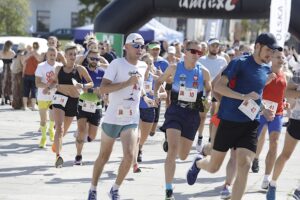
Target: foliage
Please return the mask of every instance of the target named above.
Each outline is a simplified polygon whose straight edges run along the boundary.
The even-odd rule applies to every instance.
[[[87,23],[92,23],[99,11],[111,1],[112,0],[79,0],[80,4],[81,5],[85,7],[79,11],[79,25],[83,25]]]
[[[0,35],[26,35],[28,28],[28,19],[30,15],[29,1],[25,0],[1,0],[0,3]]]

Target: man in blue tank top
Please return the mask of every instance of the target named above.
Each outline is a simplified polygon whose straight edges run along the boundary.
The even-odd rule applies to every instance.
[[[235,148],[237,152],[238,168],[236,179],[233,186],[232,195],[231,200],[241,200],[246,186],[249,169],[254,158],[257,144],[257,132],[260,106],[261,104],[261,97],[263,89],[269,77],[270,71],[270,67],[266,64],[269,63],[274,50],[280,48],[277,44],[275,37],[270,33],[263,33],[257,37],[255,44],[255,50],[253,55],[241,57],[230,62],[227,68],[224,70],[220,79],[216,84],[214,91],[222,95],[218,115],[221,121],[217,131],[211,156],[204,159],[200,156],[196,158],[188,172],[187,177],[188,184],[192,185],[196,182],[198,174],[201,168],[211,173],[217,172],[222,164],[227,152],[231,148]],[[267,120],[271,120],[274,116],[271,110],[263,109],[263,113]]]
[[[173,189],[172,184],[176,166],[176,161],[177,156],[182,160],[186,159],[189,153],[200,122],[199,111],[203,111],[202,97],[204,88],[208,93],[211,89],[209,72],[197,61],[202,54],[200,44],[198,41],[188,41],[185,53],[184,61],[179,62],[177,65],[170,65],[163,74],[157,81],[155,85],[154,94],[155,99],[157,99],[158,89],[162,83],[172,77],[174,77],[172,85],[171,96],[171,104],[167,109],[165,115],[165,121],[161,129],[166,132],[168,145],[169,146],[165,163],[166,200],[170,200],[174,199],[173,194]]]

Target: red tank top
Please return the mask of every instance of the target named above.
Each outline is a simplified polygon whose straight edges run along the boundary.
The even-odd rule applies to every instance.
[[[285,77],[283,72],[280,72],[277,74],[277,78],[272,81],[267,85],[265,87],[263,91],[263,99],[272,101],[278,103],[277,112],[276,110],[276,115],[282,115],[283,113],[283,105],[284,93],[287,85]]]
[[[38,64],[38,60],[33,56],[32,56],[28,58],[26,63],[25,74],[26,75],[35,75],[35,72],[37,68]]]

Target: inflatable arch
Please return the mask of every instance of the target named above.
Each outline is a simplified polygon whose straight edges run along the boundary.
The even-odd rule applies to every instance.
[[[114,0],[105,7],[96,17],[94,23],[94,32],[119,33],[127,34],[136,30],[152,18],[156,16],[167,17],[181,17],[196,18],[241,19],[252,18],[250,19],[269,18],[271,0]],[[289,32],[299,40],[300,38],[300,19],[296,16],[300,9],[300,0],[292,0],[290,25],[289,28]]]

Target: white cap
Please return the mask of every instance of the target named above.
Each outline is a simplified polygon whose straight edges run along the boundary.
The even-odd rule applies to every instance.
[[[132,33],[128,35],[126,39],[125,44],[140,43],[144,44],[144,40],[142,36],[140,34],[136,33]]]
[[[167,52],[173,54],[177,53],[176,52],[176,50],[174,46],[169,46]]]
[[[219,40],[215,38],[212,38],[208,40],[208,45],[214,44],[217,43],[215,44],[220,44],[220,41]]]

